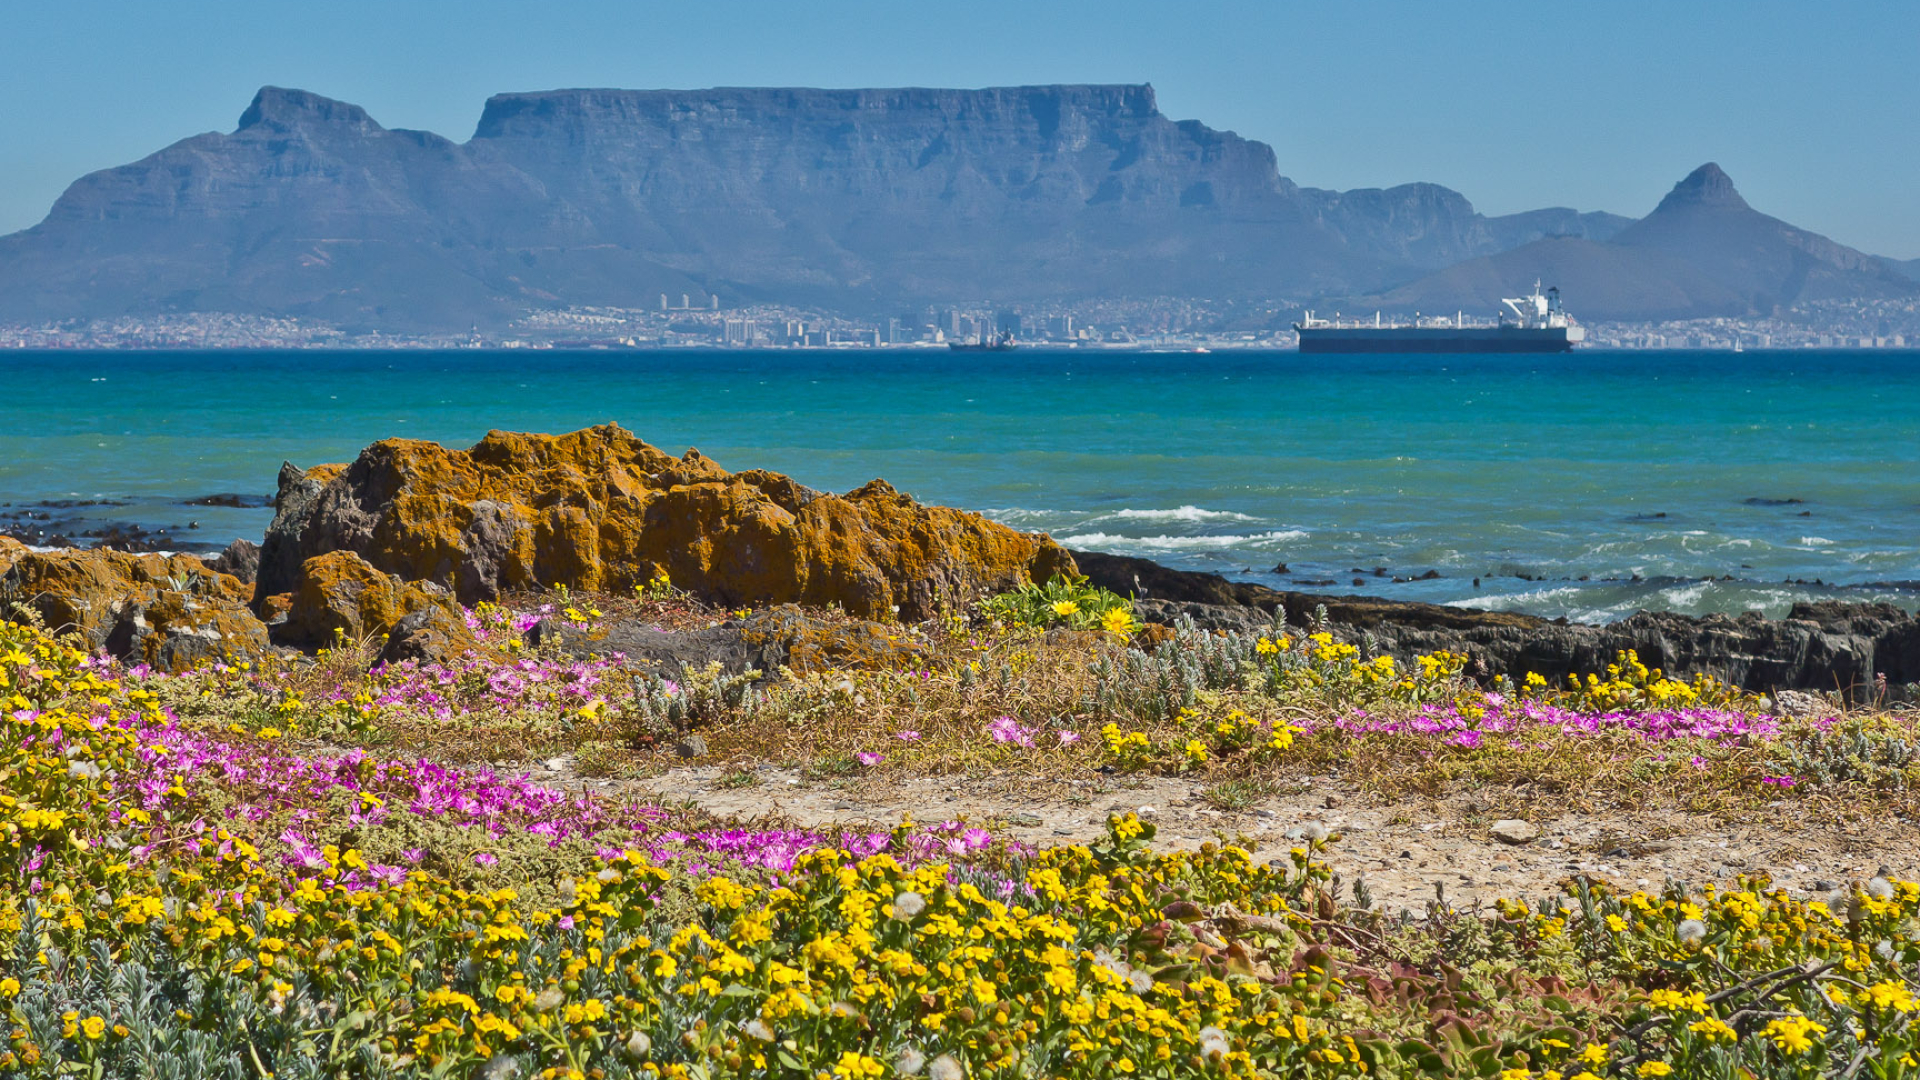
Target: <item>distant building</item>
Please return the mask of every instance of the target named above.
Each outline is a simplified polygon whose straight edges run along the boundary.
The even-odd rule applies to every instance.
[[[1074,335],[1073,317],[1069,314],[1050,317],[1047,321],[1046,329],[1048,336],[1056,340],[1071,340]]]
[[[1022,327],[1022,318],[1017,312],[1010,310],[1003,310],[998,312],[995,321],[998,332],[1004,334],[1020,335]]]
[[[740,319],[728,319],[724,321],[722,339],[724,344],[735,346],[745,346],[753,344],[757,333],[757,326],[753,321]]]

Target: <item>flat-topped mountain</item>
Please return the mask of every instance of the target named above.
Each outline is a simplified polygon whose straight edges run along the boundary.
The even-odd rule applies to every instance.
[[[453,331],[569,304],[652,308],[661,294],[861,307],[904,302],[1165,295],[1304,300],[1394,290],[1438,308],[1484,304],[1542,274],[1560,282],[1580,313],[1728,309],[1878,282],[1879,263],[1746,209],[1728,184],[1708,176],[1643,221],[1558,208],[1487,218],[1458,193],[1430,183],[1340,192],[1299,187],[1282,175],[1269,146],[1160,113],[1151,87],[1061,85],[970,90],[725,88],[699,91],[563,90],[492,97],[469,141],[383,127],[359,107],[300,90],[262,88],[230,133],[205,133],[73,183],[40,225],[0,239],[0,321],[19,322],[187,311],[306,316],[350,327]]]
[[[1649,215],[1606,237],[1544,239],[1454,266],[1376,297],[1383,307],[1437,311],[1495,307],[1500,297],[1537,279],[1558,284],[1578,314],[1587,318],[1686,318],[1767,314],[1797,302],[1824,299],[1900,297],[1920,293],[1914,280],[1896,263],[1870,256],[1757,211],[1741,197],[1729,176],[1716,164],[1708,162],[1680,181]]]
[[[140,161],[79,179],[40,225],[0,240],[0,318],[17,321],[191,310],[302,315],[367,326],[460,328],[564,303],[651,307],[660,293],[833,303],[1112,295],[1305,296],[1378,288],[1547,235],[1611,236],[1624,221],[1560,209],[1487,219],[1457,193],[1428,183],[1346,192],[1301,189],[1281,175],[1269,146],[1161,114],[1149,86],[1043,86],[975,90],[718,89],[699,91],[566,90],[492,97],[470,141],[382,127],[359,107],[298,90],[262,88],[231,133],[195,135]]]

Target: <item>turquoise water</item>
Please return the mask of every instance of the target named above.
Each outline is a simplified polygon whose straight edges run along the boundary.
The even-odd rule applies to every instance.
[[[613,420],[674,453],[693,445],[728,468],[771,467],[815,486],[844,491],[879,475],[923,500],[980,510],[1022,528],[1045,529],[1072,546],[1124,552],[1308,591],[1376,594],[1606,621],[1643,608],[1782,613],[1794,599],[1838,597],[1920,602],[1920,352],[1584,352],[1562,357],[1307,357],[1289,352],[1186,354],[1034,352],[987,356],[924,352],[227,352],[19,353],[0,355],[0,502],[108,499],[125,504],[59,512],[166,527],[196,546],[261,535],[271,511],[181,505],[218,491],[270,495],[279,464],[346,460],[375,438],[403,435],[468,446],[491,427],[555,432]]]

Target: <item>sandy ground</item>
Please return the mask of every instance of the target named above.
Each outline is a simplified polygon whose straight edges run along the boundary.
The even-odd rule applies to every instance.
[[[804,782],[797,771],[761,766],[752,786],[722,785],[723,767],[682,767],[645,780],[580,781],[564,757],[533,768],[534,779],[697,804],[715,814],[744,819],[775,815],[802,826],[863,825],[890,827],[909,814],[920,823],[964,818],[1036,846],[1091,841],[1104,835],[1107,813],[1132,810],[1157,823],[1157,848],[1194,848],[1209,840],[1241,843],[1260,861],[1285,860],[1303,832],[1323,828],[1338,836],[1328,860],[1348,886],[1363,879],[1377,907],[1422,910],[1441,888],[1448,902],[1462,908],[1504,897],[1536,898],[1558,892],[1561,881],[1584,874],[1624,888],[1657,890],[1673,879],[1696,889],[1712,881],[1726,886],[1741,874],[1766,871],[1777,885],[1799,895],[1822,896],[1881,873],[1920,878],[1920,827],[1898,816],[1843,824],[1800,803],[1784,806],[1767,821],[1719,821],[1678,812],[1568,813],[1530,820],[1538,836],[1517,845],[1492,835],[1498,809],[1473,796],[1387,805],[1375,804],[1332,777],[1230,812],[1213,809],[1202,797],[1203,784],[1178,779],[1117,777],[1090,781],[1041,781],[1008,772],[974,779],[951,777]]]

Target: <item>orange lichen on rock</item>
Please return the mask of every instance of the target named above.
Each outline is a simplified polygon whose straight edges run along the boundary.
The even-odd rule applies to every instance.
[[[13,596],[36,611],[51,631],[77,633],[95,649],[103,649],[120,658],[175,672],[209,660],[258,655],[268,647],[265,625],[246,608],[250,589],[235,577],[213,571],[192,555],[134,554],[102,549],[43,552],[0,545],[0,578]]]
[[[405,635],[419,636],[412,655],[437,659],[480,647],[464,621],[464,614],[444,589],[410,583],[380,571],[352,552],[340,551],[317,556],[303,563],[283,622],[273,628],[276,643],[312,648],[341,644],[352,646],[374,639],[383,659],[407,658],[405,653],[397,656],[386,646]],[[432,648],[423,647],[428,637],[434,639]]]
[[[382,571],[444,586],[465,603],[494,597],[506,590],[559,587],[621,592],[665,574],[677,586],[716,603],[833,605],[860,616],[928,618],[942,607],[1074,568],[1071,557],[1044,535],[1020,533],[973,513],[921,505],[878,480],[842,497],[813,491],[782,475],[756,470],[731,474],[693,450],[676,459],[613,424],[556,436],[493,432],[469,451],[399,438],[375,443],[344,469],[283,470],[275,520],[264,547],[257,597],[290,590],[304,560],[330,551],[353,551]]]

